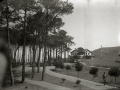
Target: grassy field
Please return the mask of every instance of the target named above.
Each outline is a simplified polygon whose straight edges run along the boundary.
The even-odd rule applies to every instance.
[[[3,88],[2,90],[50,90],[39,86],[38,86],[24,82],[25,83],[22,83],[18,80],[16,79],[19,77],[21,77],[21,73],[22,75],[20,67],[15,67],[17,68],[13,68],[13,70],[15,81],[15,85],[11,87],[10,83],[10,79],[8,78],[7,78]]]
[[[106,69],[99,69],[98,73],[98,77],[96,77],[93,81],[93,76],[89,74],[89,72],[90,68],[84,66],[83,70],[81,71],[80,72],[79,78],[80,78],[88,80],[97,82],[102,83],[103,83],[103,81],[102,76],[105,71],[107,75],[107,81],[108,83],[107,84],[111,85],[115,85],[114,82],[115,84],[114,80],[115,82],[114,77],[110,77],[108,74],[108,70]],[[72,76],[77,77],[78,77],[78,72],[74,69],[76,68],[72,67],[72,70],[68,71],[68,75]],[[117,80],[117,82],[116,86],[120,86],[120,77],[118,77]],[[67,75],[67,70],[64,69],[61,73],[62,74],[63,74]],[[59,71],[55,71],[55,72],[60,73]]]
[[[31,84],[25,83],[18,83],[20,84],[16,84],[12,87],[8,86],[3,88],[2,90],[50,90],[48,89],[47,89],[37,86]]]
[[[120,47],[102,47],[104,48],[94,50],[93,52],[92,50],[92,53],[95,57],[92,59],[87,59],[81,60],[84,62],[88,64],[89,65],[103,67],[112,67],[117,66],[115,67],[120,67],[120,56],[119,55]]]
[[[108,68],[115,67],[119,67],[120,69],[120,63],[118,63],[114,61],[107,59],[109,60],[101,59],[93,58],[95,59],[85,59],[81,61],[84,62],[88,65],[91,66],[103,67]]]
[[[81,85],[80,84],[77,88],[76,84],[67,80],[63,83],[62,80],[63,77],[59,78],[51,76],[52,75],[45,74],[45,78],[44,81],[50,83],[61,86],[73,89],[74,90],[93,90],[89,88]],[[41,80],[41,71],[40,73],[36,73],[33,79],[34,80],[38,81]],[[27,72],[27,76],[30,80],[31,78],[31,71]]]

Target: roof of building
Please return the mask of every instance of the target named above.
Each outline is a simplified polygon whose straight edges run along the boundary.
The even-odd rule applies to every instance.
[[[87,49],[84,50],[87,51],[88,51],[92,53],[93,52]]]
[[[78,50],[76,49],[71,52],[72,53],[76,51]]]
[[[84,49],[84,51],[89,51],[91,53],[93,52],[88,49]],[[70,53],[76,52],[74,51],[78,51],[78,47],[77,49],[74,50]],[[81,46],[81,48],[82,48],[82,47]]]

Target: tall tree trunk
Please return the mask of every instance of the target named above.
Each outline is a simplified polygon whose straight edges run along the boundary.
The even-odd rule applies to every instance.
[[[32,78],[34,78],[35,70],[35,59],[36,53],[35,44],[34,42],[33,49],[33,56],[32,69]]]
[[[44,47],[43,45],[42,52],[42,65],[43,67],[44,57]]]
[[[23,55],[22,60],[23,58],[22,65],[22,84],[25,80],[25,52],[26,40],[26,18],[27,10],[25,8],[24,19],[24,38],[23,51]]]
[[[47,49],[47,44],[45,43],[47,43],[45,39],[44,51],[44,58],[43,67],[42,76],[42,80],[44,80],[44,77],[46,65],[46,61],[47,57],[46,59],[47,55],[47,52],[46,47]],[[46,39],[47,39],[47,38],[46,37]]]
[[[53,59],[56,57],[54,56],[55,54],[54,50],[55,51],[54,47],[53,49]]]
[[[19,51],[19,47],[18,50],[18,56],[17,54],[18,62],[18,66],[20,62],[19,53],[20,55]]]
[[[69,50],[67,54],[67,58],[66,63],[69,59]]]
[[[15,49],[14,56],[15,66],[17,65],[16,54],[17,56],[17,51],[19,47],[18,45],[17,49],[15,45]]]
[[[30,46],[30,68],[32,64],[32,62],[31,51],[31,44]]]
[[[62,45],[61,47],[61,61],[62,59]]]
[[[116,83],[116,75],[115,77],[115,85]]]
[[[78,79],[79,77],[79,70],[78,72]]]
[[[50,59],[49,57],[50,61],[50,67],[51,65],[51,56],[52,50],[50,46]]]
[[[28,45],[27,54],[27,64],[29,64],[29,47]]]
[[[58,52],[56,47],[56,49],[56,62],[58,59],[57,54]]]
[[[15,85],[14,84],[14,77],[12,67],[12,60],[11,56],[10,43],[10,36],[9,27],[9,23],[8,14],[6,19],[7,21],[7,31],[8,43],[8,50],[10,62],[10,74],[11,82],[11,86]],[[9,10],[8,6],[7,9],[8,10]]]
[[[66,63],[66,50],[64,50],[64,60]]]
[[[94,79],[94,74],[93,76],[93,81]]]
[[[48,9],[47,11],[46,21],[45,32],[44,45],[44,58],[43,67],[42,76],[42,80],[44,80],[44,77],[46,65],[47,53],[47,42],[48,30],[48,26],[47,25],[48,21],[47,23],[48,17]]]
[[[48,57],[48,63],[50,67],[50,51],[48,47],[48,55],[47,53]]]
[[[13,59],[15,63],[14,63],[16,67],[16,54],[17,50],[15,50],[14,54],[14,58]]]
[[[38,66],[37,73],[39,73],[40,69],[40,62],[41,56],[41,52],[42,44],[41,46],[39,42],[39,51],[38,62],[37,60]]]

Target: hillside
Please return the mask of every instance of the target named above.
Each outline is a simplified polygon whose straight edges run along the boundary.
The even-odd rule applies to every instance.
[[[120,47],[105,47],[103,48],[102,49],[102,59],[101,56],[101,49],[97,49],[93,51],[92,52],[95,57],[93,59],[89,59],[83,60],[84,62],[90,65],[94,65],[107,66],[109,67],[114,66],[120,66],[120,56],[117,55],[119,55]]]
[[[106,59],[115,60],[119,60],[120,57],[117,55],[119,55],[120,47],[104,47],[101,49],[97,49],[93,51],[93,56],[94,54],[96,59],[101,59],[101,51],[102,53],[102,59]]]

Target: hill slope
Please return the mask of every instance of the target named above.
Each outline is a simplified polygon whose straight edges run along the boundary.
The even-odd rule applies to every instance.
[[[105,47],[103,48],[94,50],[93,52],[93,56],[94,54],[96,59],[101,59],[101,55],[102,57],[102,59],[106,59],[115,60],[119,60],[120,57],[117,55],[119,55],[120,47]],[[101,54],[102,52],[102,56]]]
[[[93,51],[92,52],[95,57],[92,59],[86,59],[82,61],[86,63],[89,65],[99,65],[103,67],[104,66],[110,67],[113,66],[120,66],[120,56],[117,55],[119,55],[120,47],[105,47],[101,49],[97,49]],[[101,51],[102,53],[102,59],[101,56]]]

